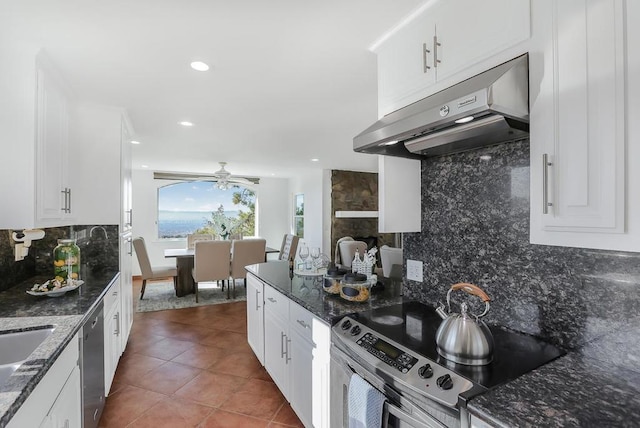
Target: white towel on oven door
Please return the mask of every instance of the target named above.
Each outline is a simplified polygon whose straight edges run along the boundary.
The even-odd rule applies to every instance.
[[[382,425],[383,408],[386,397],[379,391],[358,375],[354,373],[351,377],[348,392],[348,404],[349,428],[380,428]]]

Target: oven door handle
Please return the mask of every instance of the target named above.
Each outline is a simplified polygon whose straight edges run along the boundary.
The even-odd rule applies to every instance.
[[[424,415],[429,418],[428,422],[421,421],[415,418],[406,412],[386,401],[383,408],[383,428],[388,428],[389,419],[389,415],[393,415],[400,421],[408,423],[411,427],[418,428],[447,428],[446,426],[428,415]]]

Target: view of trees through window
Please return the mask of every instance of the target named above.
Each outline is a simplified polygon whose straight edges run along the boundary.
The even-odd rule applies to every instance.
[[[231,239],[255,235],[255,208],[256,196],[254,191],[243,186],[235,185],[224,191],[216,188],[214,182],[182,182],[165,186],[158,189],[158,217],[157,221],[159,238],[183,238],[192,233],[207,233],[215,235],[216,239]]]

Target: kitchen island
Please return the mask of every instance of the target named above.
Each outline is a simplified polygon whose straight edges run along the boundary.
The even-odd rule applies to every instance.
[[[344,316],[352,313],[369,310],[402,302],[402,278],[392,279],[379,278],[379,284],[372,288],[370,300],[363,302],[351,302],[343,299],[338,295],[325,293],[322,289],[323,275],[306,274],[296,271],[290,272],[287,261],[269,261],[269,262],[247,266],[246,270],[316,316],[331,325]]]
[[[53,333],[40,345],[5,383],[0,386],[0,427],[5,427],[46,374],[65,348],[82,327],[88,315],[102,300],[108,288],[120,276],[116,267],[95,272],[87,271],[82,277],[85,283],[76,290],[70,291],[59,297],[33,296],[26,293],[35,283],[41,283],[50,278],[44,277],[33,277],[0,293],[0,332],[19,331],[45,326],[55,326]]]

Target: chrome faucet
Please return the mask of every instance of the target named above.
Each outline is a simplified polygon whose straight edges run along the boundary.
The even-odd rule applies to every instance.
[[[108,240],[108,236],[107,232],[105,228],[101,226],[95,226],[91,228],[89,232],[89,239],[93,238],[92,237],[92,235],[95,229],[101,229],[104,234],[105,239]]]

